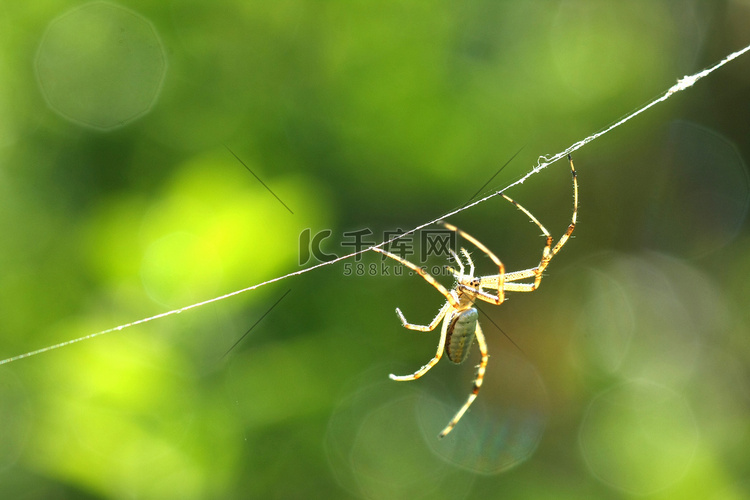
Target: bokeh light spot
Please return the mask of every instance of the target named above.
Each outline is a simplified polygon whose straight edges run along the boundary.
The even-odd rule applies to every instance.
[[[619,254],[604,255],[589,261],[589,267],[578,275],[583,281],[582,301],[577,294],[571,293],[584,307],[579,314],[572,346],[574,355],[585,371],[598,375],[606,374],[628,379],[647,379],[671,386],[682,384],[695,375],[698,360],[702,358],[702,342],[715,342],[714,333],[728,327],[728,313],[721,294],[712,279],[698,269],[672,257],[653,253],[638,256]],[[566,315],[569,306],[564,304],[561,310]]]
[[[577,340],[581,349],[585,354],[588,362],[597,366],[606,372],[613,373],[619,370],[629,351],[630,344],[635,332],[636,321],[634,317],[632,300],[627,289],[607,274],[591,270],[589,278],[590,282],[588,292],[581,308],[576,331],[581,336]]]
[[[651,494],[668,487],[681,479],[689,468],[696,450],[698,438],[698,430],[692,410],[683,396],[668,388],[648,381],[639,380],[627,382],[609,389],[593,399],[581,424],[579,436],[580,450],[591,473],[601,481],[616,489],[639,495]]]
[[[160,39],[152,24],[139,14],[119,6],[105,2],[94,2],[72,10],[51,22],[43,37],[36,56],[35,65],[39,86],[50,107],[59,114],[78,124],[102,130],[110,130],[120,127],[145,114],[152,108],[158,97],[166,71],[167,61]]]
[[[330,420],[325,444],[331,470],[342,487],[359,497],[374,499],[438,499],[442,498],[459,500],[468,496],[475,476],[451,465],[432,454],[425,444],[425,439],[437,441],[437,432],[425,437],[420,430],[421,425],[417,417],[418,407],[426,397],[409,385],[385,381],[377,384],[362,385],[337,408]],[[382,367],[379,373],[389,371]]]
[[[492,352],[489,375],[485,377],[481,393],[470,409],[451,433],[443,439],[437,439],[437,434],[448,422],[463,401],[459,400],[449,405],[432,397],[421,398],[418,412],[426,441],[434,453],[450,463],[472,472],[489,475],[505,472],[523,463],[533,456],[541,440],[548,418],[548,400],[545,385],[535,367],[525,359],[507,352]],[[459,386],[467,389],[471,386],[467,384]]]
[[[648,245],[652,248],[686,258],[697,258],[705,256],[727,245],[737,236],[745,220],[750,202],[750,181],[744,161],[732,142],[712,130],[685,121],[674,121],[670,127],[662,153],[654,162],[653,174],[648,180],[650,199],[648,206],[648,225],[645,237]]]

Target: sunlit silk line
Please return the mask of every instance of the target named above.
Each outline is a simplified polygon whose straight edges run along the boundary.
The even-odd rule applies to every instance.
[[[519,180],[509,185],[503,190],[493,194],[493,196],[499,194],[506,189],[522,183],[527,179],[556,161],[579,149],[585,145],[602,136],[659,103],[667,100],[673,95],[686,89],[693,85],[699,80],[741,55],[750,50],[750,44],[744,48],[740,50],[730,54],[718,63],[713,66],[693,75],[687,75],[682,78],[662,95],[601,131],[573,144],[565,150],[549,158],[544,156],[540,156],[537,162],[537,166]]]
[[[289,278],[309,272],[324,266],[331,265],[364,253],[373,249],[382,247],[394,241],[414,233],[439,221],[464,211],[501,194],[508,189],[524,182],[533,175],[538,173],[553,163],[622,125],[657,104],[665,101],[674,95],[692,86],[699,80],[750,50],[750,44],[744,48],[730,54],[718,63],[693,75],[683,77],[663,94],[608,127],[573,144],[566,149],[551,157],[540,156],[535,167],[521,178],[505,187],[471,203],[454,210],[381,243],[364,249],[281,276],[227,294],[129,323],[49,346],[5,359],[0,360],[0,365],[9,363],[64,347],[110,333],[132,327],[220,301]]]

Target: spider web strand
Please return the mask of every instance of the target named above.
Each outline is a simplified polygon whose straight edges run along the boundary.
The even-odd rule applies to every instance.
[[[322,267],[346,260],[374,249],[383,247],[395,241],[447,218],[469,209],[501,194],[508,189],[520,184],[552,164],[629,121],[654,106],[665,101],[674,95],[693,86],[696,82],[750,50],[750,44],[744,48],[730,54],[716,64],[693,75],[686,75],[664,93],[606,128],[574,143],[566,149],[550,157],[540,156],[537,161],[537,165],[521,178],[502,189],[492,193],[396,236],[379,244],[357,251],[293,272],[220,296],[173,310],[70,340],[1,360],[0,365],[6,364],[88,340],[110,333],[146,323],[233,297],[279,281],[310,272]]]

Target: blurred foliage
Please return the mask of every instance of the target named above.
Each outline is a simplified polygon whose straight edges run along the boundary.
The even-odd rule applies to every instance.
[[[744,56],[690,89],[577,152],[581,219],[574,238],[552,262],[539,292],[513,295],[501,307],[481,306],[491,359],[481,396],[453,433],[441,442],[435,437],[469,393],[474,361],[457,368],[444,360],[418,382],[395,384],[386,375],[409,373],[432,357],[438,335],[404,331],[393,311],[398,305],[412,322],[427,323],[443,301],[423,280],[395,272],[399,267],[368,254],[194,309],[0,366],[0,489],[3,498],[214,498],[465,498],[738,499],[750,497],[750,397],[748,184],[750,59]],[[748,44],[748,0],[705,1],[357,1],[79,2],[49,1],[0,4],[0,358],[10,357],[226,294],[318,263],[299,238],[330,229],[319,250],[330,255],[351,252],[352,231],[366,230],[365,241],[381,242],[384,232],[409,229],[464,204],[520,149],[519,155],[480,192],[491,193],[523,175],[541,154],[553,154],[632,111],[676,82]],[[536,265],[543,245],[535,226],[497,197],[450,219],[496,252],[511,271]],[[558,237],[571,217],[569,170],[560,162],[510,192]],[[478,274],[493,273],[491,262],[477,253]]]

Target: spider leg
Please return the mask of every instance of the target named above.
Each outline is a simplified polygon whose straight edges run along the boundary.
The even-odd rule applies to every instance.
[[[399,262],[405,266],[411,269],[426,280],[429,284],[436,288],[446,299],[454,309],[460,307],[457,298],[452,294],[440,283],[431,275],[421,268],[409,261],[387,251],[377,247],[373,247],[373,250],[389,257]]]
[[[466,249],[462,247],[460,250],[466,259],[470,267],[469,274],[470,276],[474,276],[475,268],[475,266],[473,261],[469,253]]]
[[[399,307],[396,311],[401,321],[403,326],[408,329],[425,332],[434,330],[437,325],[442,320],[446,313],[451,307],[451,303],[446,302],[437,314],[430,323],[429,325],[424,325],[412,324],[408,322]]]
[[[578,191],[577,174],[572,159],[569,153],[568,158],[571,169],[574,189],[574,201],[572,218],[568,228],[553,249],[552,249],[548,258],[542,269],[543,270],[555,254],[557,254],[569,239],[575,228],[577,219],[578,199]]]
[[[414,264],[391,253],[379,248],[372,248],[376,251],[396,260],[414,271],[422,277],[446,297],[447,301],[429,325],[420,325],[412,324],[408,322],[399,308],[396,309],[398,315],[402,322],[403,326],[409,329],[420,331],[432,331],[445,316],[447,312],[453,308],[457,308],[459,304],[456,296],[433,278],[432,276]],[[443,354],[449,321],[445,321],[441,330],[441,337],[436,354],[428,363],[411,375],[399,376],[390,373],[390,379],[397,381],[408,381],[418,379],[439,362]]]
[[[489,356],[486,342],[479,323],[477,323],[475,334],[481,355],[481,361],[473,385],[472,392],[466,402],[449,423],[440,433],[438,437],[442,438],[452,431],[452,430],[468,409],[476,398],[482,385]]]
[[[460,258],[456,252],[451,249],[447,249],[458,264],[460,270],[456,271],[452,266],[445,266],[446,269],[452,274],[460,281],[461,277],[468,276],[474,276],[475,266],[473,261],[469,253],[464,247],[460,249],[469,266],[469,273],[467,276],[465,273],[465,268],[463,262]]]
[[[464,290],[472,294],[476,298],[496,305],[500,305],[497,302],[497,296],[485,291],[480,289],[483,286],[480,281],[480,285],[476,288],[472,286],[462,284],[458,284],[457,287],[459,289]],[[504,290],[507,291],[509,287],[505,286]],[[490,286],[489,288],[494,288]]]
[[[504,289],[502,285],[505,273],[505,269],[503,264],[497,256],[483,244],[475,238],[462,230],[453,225],[446,222],[439,222],[445,227],[450,230],[455,231],[490,257],[493,262],[498,266],[499,274],[494,277],[497,279],[498,286],[494,287],[498,291],[497,296],[478,290],[468,287],[463,288],[477,293],[477,297],[497,305],[501,304],[504,300]],[[465,249],[462,248],[462,251],[469,261],[472,271],[474,267],[473,262]]]
[[[505,291],[518,292],[532,292],[539,287],[544,271],[549,264],[552,258],[556,255],[569,239],[575,228],[577,220],[578,200],[578,191],[577,174],[570,154],[568,157],[571,169],[574,195],[573,211],[571,222],[566,231],[552,248],[553,238],[547,230],[528,210],[503,193],[503,197],[527,215],[542,231],[546,238],[546,242],[540,262],[536,267],[495,276],[487,276],[480,279],[480,286],[495,289],[502,287]],[[534,277],[534,283],[508,283]],[[485,297],[478,295],[480,299],[487,301]]]
[[[539,227],[546,238],[546,242],[542,252],[542,258],[538,266],[524,271],[513,273],[508,273],[504,278],[505,281],[511,281],[530,277],[534,277],[535,281],[531,286],[526,286],[518,287],[503,283],[504,287],[507,291],[533,291],[538,287],[542,276],[542,272],[547,266],[552,256],[551,250],[553,238],[549,232],[534,215],[531,214],[528,210],[511,198],[503,193],[501,196],[511,203],[519,210],[526,214],[529,219]],[[489,281],[485,285],[490,287],[499,286],[499,280],[497,285],[491,284],[495,277],[487,277]]]
[[[446,266],[446,269],[450,272],[455,275],[459,275],[464,276],[465,270],[463,263],[460,259],[457,253],[452,249],[448,249],[449,252],[458,265],[459,267],[457,272],[452,266]],[[473,275],[473,270],[472,273]]]
[[[414,373],[409,375],[399,376],[392,374],[389,375],[390,379],[397,381],[410,381],[418,379],[438,363],[442,356],[444,351],[445,342],[447,334],[447,329],[450,322],[447,318],[441,329],[441,336],[435,356],[426,364]],[[445,308],[450,304],[446,304]]]
[[[458,301],[454,294],[446,289],[430,275],[425,272],[414,264],[391,253],[377,248],[373,249],[398,261],[417,272],[422,276],[439,291],[445,295],[448,300],[433,319],[428,325],[423,325],[413,324],[407,321],[400,308],[395,309],[404,327],[408,329],[425,332],[434,330],[450,308],[458,306]]]

